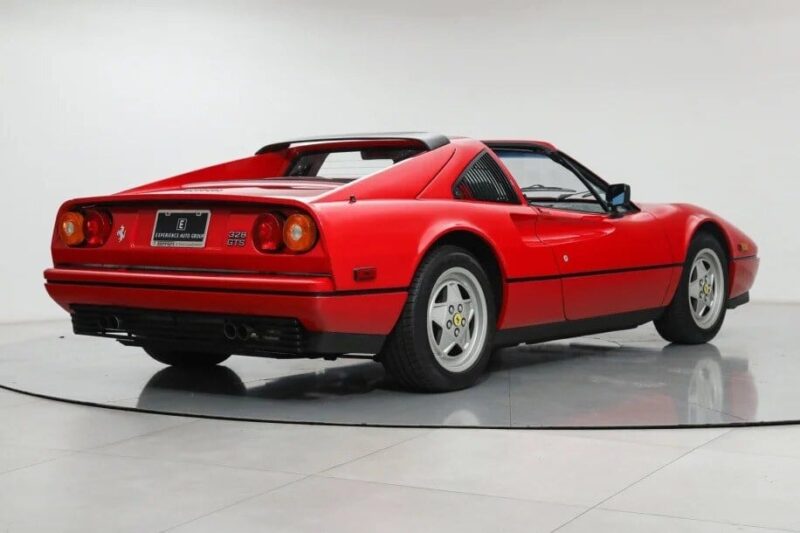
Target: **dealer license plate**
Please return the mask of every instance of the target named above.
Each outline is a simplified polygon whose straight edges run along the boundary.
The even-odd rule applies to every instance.
[[[158,247],[192,247],[201,248],[205,246],[207,232],[210,220],[210,210],[159,210],[156,215],[156,220],[151,241],[151,246]]]

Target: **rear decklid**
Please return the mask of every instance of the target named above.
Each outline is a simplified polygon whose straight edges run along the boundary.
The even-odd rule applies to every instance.
[[[307,253],[295,254],[286,252],[264,253],[254,247],[252,235],[257,218],[267,212],[279,213],[285,217],[298,212],[307,214],[316,220],[315,215],[303,198],[317,195],[314,190],[301,187],[272,189],[260,187],[248,183],[234,184],[227,182],[224,187],[181,187],[174,190],[128,193],[110,196],[79,199],[65,203],[59,212],[95,208],[110,213],[112,221],[111,235],[103,246],[95,248],[66,246],[54,231],[52,245],[54,266],[65,267],[224,273],[261,274],[287,273],[309,275],[328,275],[330,269],[322,234],[317,245]]]

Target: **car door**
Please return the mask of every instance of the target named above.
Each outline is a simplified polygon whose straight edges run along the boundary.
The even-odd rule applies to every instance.
[[[551,246],[561,273],[565,317],[571,320],[618,314],[660,307],[673,273],[668,243],[656,220],[649,213],[637,211],[618,216],[607,214],[588,214],[547,207],[533,207],[541,212],[537,228],[539,239]]]
[[[560,272],[565,318],[573,320],[619,314],[660,307],[674,270],[666,236],[654,217],[632,206],[613,212],[609,211],[604,202],[605,183],[594,176],[585,176],[586,170],[562,154],[542,149],[513,147],[493,149],[516,179],[532,210],[538,213],[536,228],[538,238],[551,249]]]

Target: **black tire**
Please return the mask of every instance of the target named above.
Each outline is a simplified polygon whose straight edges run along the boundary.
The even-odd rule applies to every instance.
[[[708,342],[716,336],[725,318],[728,296],[728,257],[723,246],[715,236],[706,232],[700,232],[693,239],[689,247],[679,283],[672,301],[662,316],[654,321],[655,326],[660,335],[669,342],[681,344],[700,344]],[[707,327],[703,328],[698,325],[692,315],[689,302],[689,288],[692,265],[700,252],[707,249],[711,250],[718,258],[722,267],[723,280],[719,314],[715,321]]]
[[[221,363],[230,357],[230,354],[176,349],[159,345],[148,345],[143,347],[144,351],[152,358],[157,361],[166,365],[183,368],[195,368],[212,367]]]
[[[496,309],[492,286],[483,267],[470,253],[460,247],[445,245],[435,249],[426,256],[417,271],[410,287],[407,301],[399,319],[378,357],[389,375],[405,388],[428,392],[446,392],[470,387],[477,382],[489,362],[496,323]],[[461,267],[469,271],[477,280],[486,302],[486,332],[482,347],[471,366],[458,372],[450,371],[438,362],[429,343],[427,325],[428,302],[436,282],[443,273],[452,267]]]

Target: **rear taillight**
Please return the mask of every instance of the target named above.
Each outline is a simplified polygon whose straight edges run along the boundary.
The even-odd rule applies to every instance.
[[[300,253],[310,250],[317,241],[317,230],[316,225],[310,216],[299,213],[292,214],[285,218],[280,212],[264,213],[256,219],[253,232],[253,244],[259,251],[267,253],[277,252],[286,249],[291,252]]]
[[[284,224],[283,231],[283,240],[287,248],[294,252],[304,252],[310,250],[315,244],[317,237],[317,231],[315,223],[311,217],[304,214],[296,213],[289,216]]]
[[[279,250],[283,246],[282,235],[283,223],[282,219],[279,215],[272,213],[267,213],[258,217],[254,226],[253,235],[254,246],[261,252],[274,252]]]
[[[59,235],[63,243],[68,246],[77,246],[82,244],[85,239],[83,230],[84,218],[82,214],[78,212],[70,212],[63,213],[58,224]]]
[[[89,247],[98,247],[103,245],[107,240],[111,232],[112,224],[111,216],[107,212],[91,209],[84,212],[84,223],[85,245]]]
[[[58,226],[58,232],[61,239],[64,244],[71,247],[83,246],[90,247],[98,247],[103,245],[107,240],[111,232],[112,226],[111,216],[107,212],[94,209],[90,209],[83,211],[69,211],[62,214]]]

